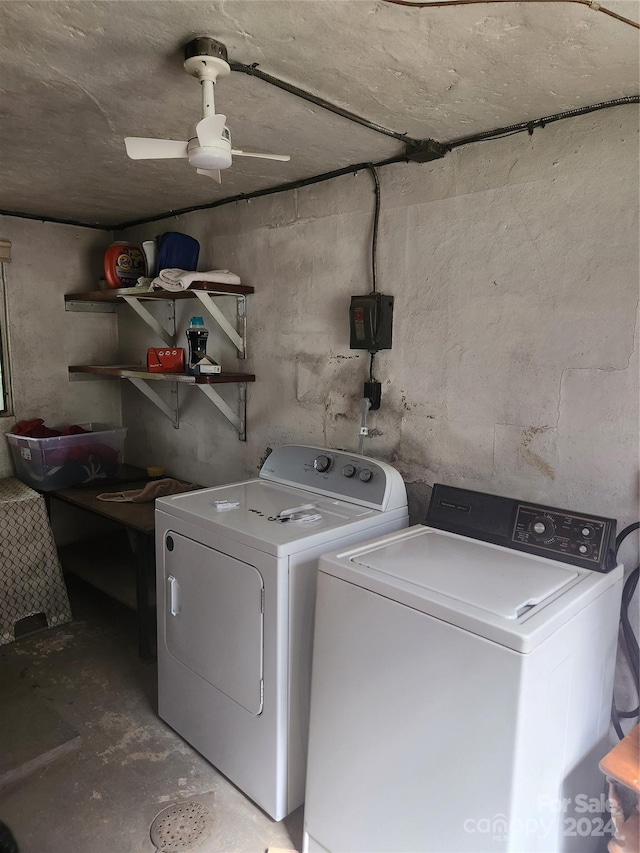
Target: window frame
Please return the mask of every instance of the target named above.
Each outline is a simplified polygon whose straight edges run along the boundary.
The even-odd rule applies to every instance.
[[[0,261],[0,418],[12,417],[13,413],[13,405],[9,335],[8,302],[6,269],[7,263]]]

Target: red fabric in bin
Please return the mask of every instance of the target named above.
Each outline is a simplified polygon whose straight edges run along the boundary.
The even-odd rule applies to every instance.
[[[51,429],[45,426],[43,419],[32,419],[18,422],[11,432],[16,435],[20,435],[33,438],[46,438],[60,436],[61,432],[57,430]]]
[[[83,428],[78,425],[72,425],[67,427],[60,433],[64,436],[72,435],[85,434],[91,432]]]
[[[91,432],[77,425],[72,425],[67,427],[62,431],[50,428],[45,425],[43,419],[35,419],[19,421],[11,432],[14,434],[34,438],[44,438],[73,435]]]
[[[119,471],[123,430],[109,430],[107,435],[100,426],[96,433],[77,425],[66,426],[62,429],[52,429],[46,426],[41,418],[20,421],[11,433],[17,437],[16,443],[11,442],[17,476],[36,489],[49,491],[116,477]],[[111,446],[112,435],[116,447]],[[59,437],[60,441],[51,441]]]

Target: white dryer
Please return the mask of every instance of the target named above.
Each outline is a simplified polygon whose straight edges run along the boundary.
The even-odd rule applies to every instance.
[[[323,552],[404,528],[408,525],[406,491],[399,473],[389,465],[366,457],[328,449],[286,445],[270,453],[257,479],[164,498],[156,501],[156,550],[157,558],[159,715],[275,820],[280,820],[303,802],[308,728],[310,669],[317,563]]]
[[[304,853],[549,853],[595,851],[609,825],[598,762],[607,750],[623,570],[620,565],[605,573],[615,526],[614,522],[455,490],[454,495],[440,493],[439,513],[448,513],[468,529],[477,516],[479,536],[491,525],[504,546],[421,525],[322,557],[318,574],[304,840]]]

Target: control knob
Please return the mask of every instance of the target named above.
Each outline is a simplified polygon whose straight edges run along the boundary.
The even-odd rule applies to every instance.
[[[331,460],[328,456],[324,455],[319,455],[314,462],[314,466],[316,470],[322,473],[328,471],[331,465]]]
[[[583,539],[589,539],[593,538],[595,532],[592,527],[584,526],[580,532]]]
[[[579,545],[577,549],[581,556],[588,557],[592,554],[593,550],[592,546],[584,543]]]
[[[354,476],[356,472],[355,465],[348,464],[343,467],[342,472],[345,477],[350,478]]]
[[[548,542],[555,535],[556,529],[552,519],[546,516],[540,516],[535,518],[531,526],[531,530],[535,537]]]
[[[373,475],[372,471],[368,469],[363,469],[359,475],[359,479],[363,482],[368,482],[372,479]]]

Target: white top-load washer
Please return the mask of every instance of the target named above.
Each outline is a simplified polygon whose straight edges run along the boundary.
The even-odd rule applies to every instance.
[[[606,546],[605,525],[564,514],[557,526],[553,515],[530,511],[504,532],[518,544],[518,550],[421,525],[321,557],[318,575],[304,841],[304,853],[553,853],[596,850],[609,826],[598,762],[607,749],[623,570],[621,565],[606,573],[521,551],[520,544],[535,551],[530,531],[538,537],[541,554],[557,546],[576,563],[584,559],[583,539],[590,542],[588,555],[599,555]],[[452,511],[484,511],[458,497],[448,501]]]
[[[156,503],[156,544],[157,564],[159,715],[276,821],[303,803],[308,726],[311,648],[318,557],[325,551],[405,528],[408,523],[406,491],[400,474],[389,465],[366,457],[330,449],[291,445],[276,449],[266,460],[257,479],[159,499]]]

